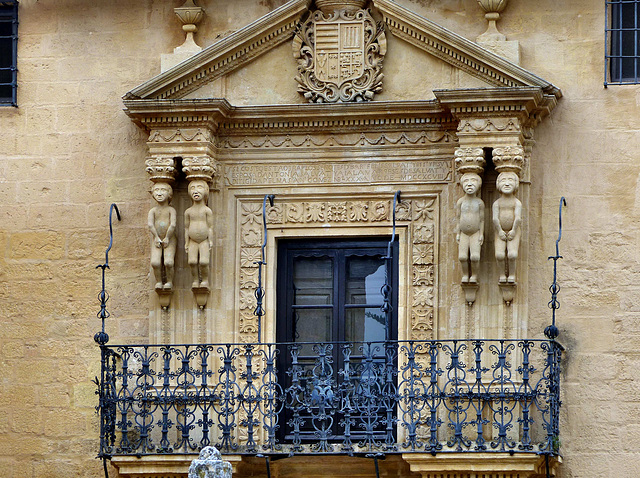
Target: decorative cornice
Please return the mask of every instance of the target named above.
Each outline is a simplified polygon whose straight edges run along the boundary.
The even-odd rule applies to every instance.
[[[190,58],[137,87],[125,95],[124,99],[142,98],[180,98],[207,83],[216,79],[284,42],[292,38],[299,19],[311,4],[311,0],[292,0],[243,28],[224,38]]]
[[[517,117],[522,121],[523,125],[534,126],[538,124],[540,120],[549,114],[557,104],[557,97],[545,93],[541,87],[515,87],[513,88],[487,88],[444,90],[434,90],[434,94],[442,106],[450,111],[453,116],[459,119],[466,118]]]
[[[467,39],[414,13],[390,0],[373,0],[374,6],[382,13],[386,24],[392,34],[406,41],[456,67],[492,85],[505,87],[534,86],[540,88],[547,94],[560,98],[563,94],[557,87],[528,71],[498,56]]]
[[[377,102],[338,104],[267,105],[261,106],[233,106],[223,99],[164,100],[158,99],[127,99],[125,112],[139,125],[148,129],[195,126],[205,127],[229,136],[264,134],[268,132],[289,132],[300,134],[317,131],[321,131],[326,133],[351,131],[355,132],[387,130],[432,130],[455,129],[456,122],[449,112],[435,100],[419,101]]]

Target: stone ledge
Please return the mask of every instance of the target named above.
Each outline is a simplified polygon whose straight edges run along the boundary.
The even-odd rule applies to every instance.
[[[423,478],[441,478],[445,473],[447,478],[475,478],[479,476],[485,476],[505,478],[535,478],[541,475],[546,475],[545,457],[534,453],[520,453],[512,455],[508,453],[441,453],[434,456],[427,453],[402,454],[403,459],[409,464],[412,472],[420,473]],[[549,462],[551,476],[555,476],[556,469],[562,461],[560,457],[550,457]]]
[[[131,456],[116,456],[111,459],[111,464],[116,467],[121,478],[149,478],[153,477],[172,478],[182,478],[186,477],[192,460],[198,458],[197,454],[191,455],[182,454],[180,455],[147,455],[139,457]],[[223,455],[223,460],[230,462],[232,466],[232,473],[236,474],[238,465],[242,460],[241,455]]]

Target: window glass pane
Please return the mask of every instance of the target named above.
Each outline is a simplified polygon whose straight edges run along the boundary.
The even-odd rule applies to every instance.
[[[636,52],[635,53],[636,37],[637,33],[634,31],[621,31],[622,43],[622,50],[621,52],[622,56],[635,56]]]
[[[381,289],[384,284],[385,274],[385,267],[384,260],[380,257],[347,257],[346,262],[347,277],[346,284],[346,304],[376,304],[381,305],[383,301]]]
[[[0,21],[0,36],[12,36],[13,32],[13,27],[12,22],[2,21]]]
[[[624,3],[620,5],[621,11],[621,24],[622,28],[632,28],[630,29],[636,28],[635,13],[635,7],[636,9],[635,3]]]
[[[332,341],[332,309],[299,309],[294,311],[293,338],[295,342],[310,342],[319,343]],[[300,356],[313,356],[312,345],[305,345],[300,350]]]
[[[12,39],[0,39],[0,68],[10,68],[13,62],[13,58]]]
[[[0,86],[0,101],[6,103],[11,101],[12,95],[12,87],[10,86]]]
[[[385,315],[378,306],[375,308],[350,308],[345,311],[345,340],[357,342],[380,341],[385,341]],[[356,351],[355,354],[361,353]]]
[[[328,258],[295,258],[293,266],[293,278],[294,300],[293,305],[331,305],[333,302],[333,268],[332,261]]]
[[[0,70],[0,83],[11,83],[12,79],[12,72],[9,70]]]

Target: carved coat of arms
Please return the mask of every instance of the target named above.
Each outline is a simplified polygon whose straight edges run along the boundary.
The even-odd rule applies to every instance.
[[[367,10],[348,11],[343,9],[328,13],[316,11],[304,22],[296,33],[293,44],[294,56],[298,62],[298,75],[295,80],[300,84],[298,90],[311,102],[342,102],[371,100],[375,93],[382,91],[382,61],[386,51],[386,39],[382,23],[377,24]]]

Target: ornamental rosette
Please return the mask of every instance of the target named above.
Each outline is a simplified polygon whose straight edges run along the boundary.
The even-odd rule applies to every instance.
[[[315,10],[299,28],[293,40],[293,53],[298,65],[298,75],[295,79],[299,84],[298,91],[306,97],[310,102],[321,103],[351,102],[372,100],[375,94],[382,91],[382,62],[386,52],[386,39],[382,22],[377,24],[368,10],[354,10],[343,9],[328,13]]]

